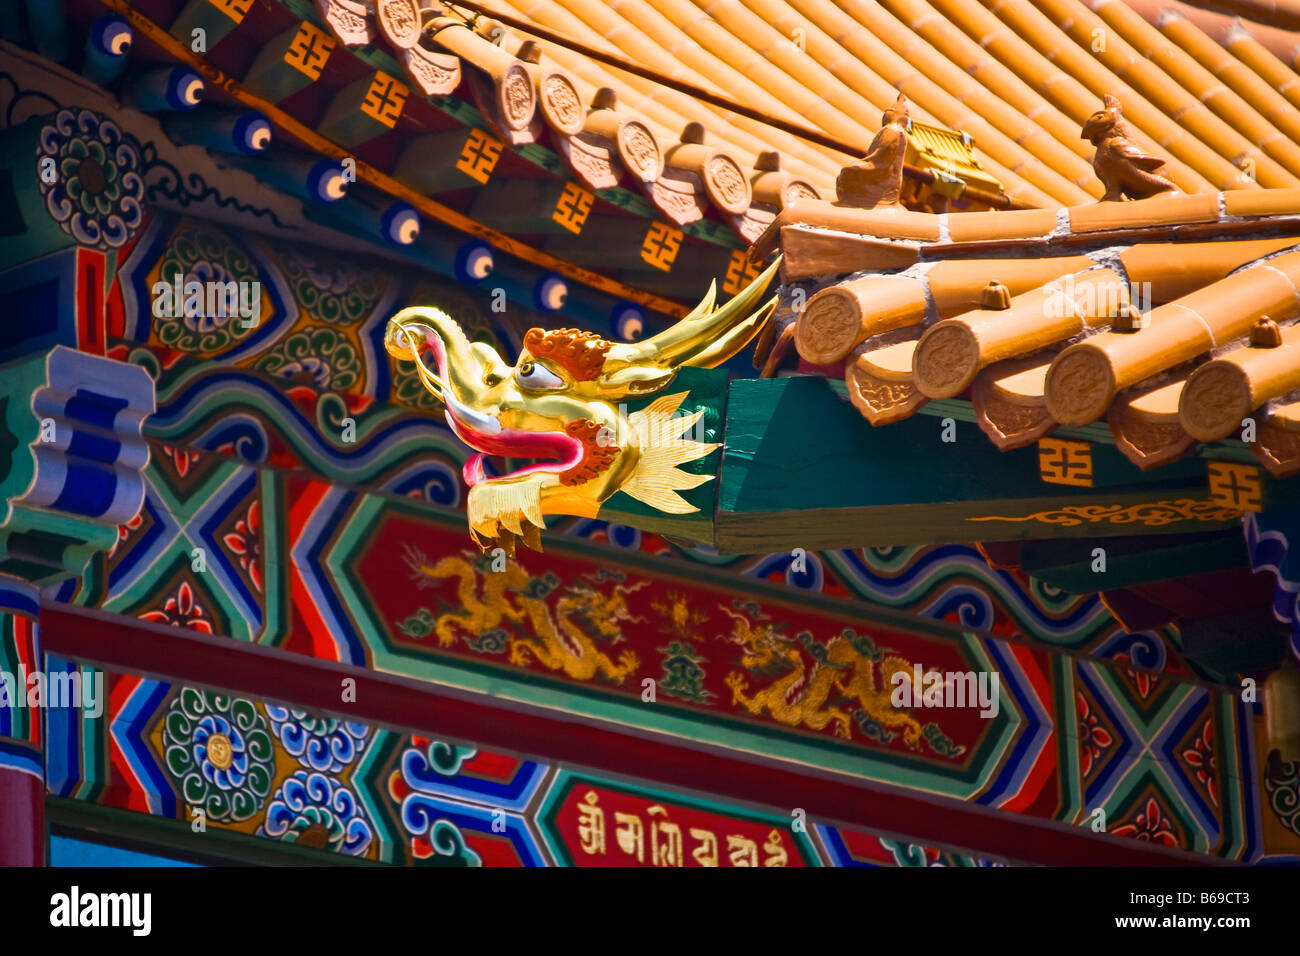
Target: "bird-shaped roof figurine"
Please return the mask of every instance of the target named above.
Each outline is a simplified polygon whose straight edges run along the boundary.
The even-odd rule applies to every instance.
[[[1181,192],[1176,184],[1153,172],[1166,164],[1164,159],[1147,153],[1136,141],[1122,114],[1122,107],[1118,98],[1110,94],[1104,94],[1104,108],[1093,113],[1083,124],[1080,138],[1089,140],[1097,149],[1093,161],[1093,168],[1106,190],[1101,201],[1120,201],[1124,198],[1140,199],[1167,192]]]
[[[906,97],[900,92],[895,103],[885,111],[882,117],[882,128],[876,135],[863,159],[842,168],[836,182],[837,198],[840,204],[866,208],[882,206],[899,206],[905,154],[907,147],[907,131],[909,114]]]

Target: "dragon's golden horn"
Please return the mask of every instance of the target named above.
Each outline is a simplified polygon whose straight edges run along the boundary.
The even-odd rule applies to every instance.
[[[774,304],[755,313],[758,303],[780,265],[780,256],[748,286],[719,308],[713,309],[715,291],[713,287],[697,307],[686,317],[656,335],[628,347],[628,354],[617,356],[630,363],[672,367],[686,365],[717,366],[737,353],[757,332],[770,314]]]

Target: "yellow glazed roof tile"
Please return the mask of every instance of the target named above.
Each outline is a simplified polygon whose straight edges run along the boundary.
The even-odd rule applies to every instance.
[[[498,5],[568,36],[636,60],[666,76],[703,86],[787,122],[805,123],[853,147],[864,148],[894,90],[907,93],[915,120],[968,133],[983,166],[1010,196],[1034,206],[1077,205],[1098,196],[1099,185],[1088,169],[1088,144],[1079,142],[1077,130],[1104,91],[1119,96],[1135,140],[1146,150],[1167,157],[1163,175],[1185,190],[1300,186],[1300,86],[1291,95],[1277,69],[1293,70],[1241,29],[1214,38],[1178,12],[1170,16],[1134,0],[879,0],[569,0],[518,0]],[[614,87],[628,107],[642,112],[666,135],[704,114],[722,119],[728,130],[710,127],[711,139],[720,149],[740,150],[739,162],[757,153],[754,140],[769,136],[790,170],[811,179],[842,156],[706,105],[687,106],[682,100],[602,64],[588,64],[587,83]],[[650,110],[651,97],[667,109]]]

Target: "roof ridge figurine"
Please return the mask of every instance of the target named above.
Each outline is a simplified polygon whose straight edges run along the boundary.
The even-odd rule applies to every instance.
[[[865,156],[859,161],[842,168],[836,180],[837,199],[840,204],[866,208],[886,206],[900,206],[900,196],[907,143],[909,111],[905,95],[900,92],[894,104],[885,111],[882,117],[882,128],[873,139]]]
[[[1182,193],[1177,185],[1154,172],[1166,163],[1165,159],[1149,154],[1137,143],[1131,130],[1123,118],[1120,100],[1110,93],[1103,96],[1105,107],[1089,116],[1082,126],[1080,138],[1089,140],[1097,148],[1093,161],[1094,170],[1106,189],[1101,201],[1120,201],[1124,198],[1141,199],[1165,192]]]

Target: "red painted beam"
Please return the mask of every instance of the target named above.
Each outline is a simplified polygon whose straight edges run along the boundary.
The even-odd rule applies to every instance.
[[[842,776],[814,775],[758,756],[745,759],[725,750],[684,744],[643,730],[636,732],[587,719],[313,658],[304,655],[59,604],[42,606],[40,623],[44,651],[108,668],[235,692],[353,720],[450,738],[545,761],[707,793],[726,800],[790,811],[802,807],[810,821],[873,829],[943,847],[962,848],[1017,862],[1085,866],[1181,866],[1221,862],[1213,858],[1093,833],[1088,827],[1014,815],[959,801],[923,796]],[[341,703],[342,679],[355,679],[355,703]]]
[[[3,834],[0,838],[0,867],[22,867],[43,866],[45,862],[44,781],[29,773],[9,767],[0,767],[0,819],[3,823]]]

